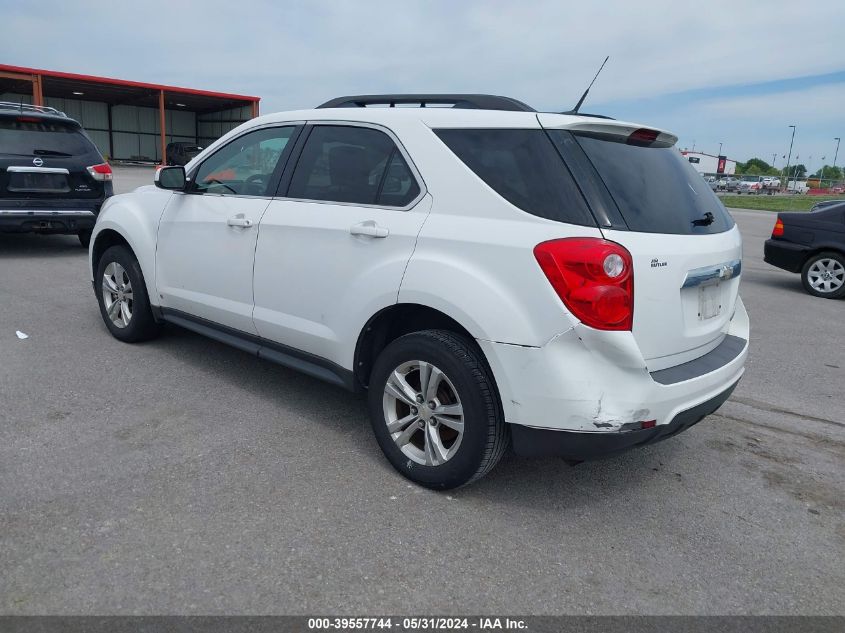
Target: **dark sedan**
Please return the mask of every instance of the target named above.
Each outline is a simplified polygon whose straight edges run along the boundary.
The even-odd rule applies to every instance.
[[[845,202],[808,213],[779,213],[770,239],[766,241],[764,249],[764,260],[768,263],[793,273],[800,273],[805,290],[815,296],[834,299],[845,296]]]

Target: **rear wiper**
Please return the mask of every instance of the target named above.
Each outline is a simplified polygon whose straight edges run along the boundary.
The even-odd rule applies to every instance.
[[[708,226],[712,224],[715,220],[715,215],[711,212],[706,212],[702,218],[692,221],[692,226]]]
[[[73,155],[68,153],[53,150],[43,149],[35,149],[32,154],[38,155],[42,155],[62,157],[69,157]]]

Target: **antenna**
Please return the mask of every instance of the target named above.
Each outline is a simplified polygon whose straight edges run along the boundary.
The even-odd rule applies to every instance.
[[[592,86],[596,80],[602,70],[609,59],[609,56],[607,56],[594,77],[585,91],[577,103],[573,110],[566,113],[569,114],[577,114],[581,106],[585,100]]]

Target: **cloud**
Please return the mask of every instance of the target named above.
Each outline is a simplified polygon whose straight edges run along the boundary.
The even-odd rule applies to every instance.
[[[337,95],[371,92],[487,92],[511,95],[544,110],[571,108],[606,54],[612,57],[587,102],[597,104],[652,98],[684,91],[826,73],[842,69],[839,41],[845,17],[845,3],[834,0],[796,5],[792,0],[771,0],[764,4],[713,0],[705,4],[673,0],[588,2],[471,0],[457,2],[449,0],[324,0],[308,2],[222,1],[113,3],[88,0],[51,4],[48,13],[38,4],[0,0],[0,58],[8,63],[262,96],[262,111],[309,107]]]

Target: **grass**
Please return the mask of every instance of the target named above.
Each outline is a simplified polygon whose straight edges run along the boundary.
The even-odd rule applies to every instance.
[[[719,196],[721,201],[726,207],[733,208],[763,210],[775,212],[786,211],[809,211],[812,206],[819,202],[832,199],[845,201],[845,196],[840,195],[830,196],[812,196],[800,195],[727,195]]]

